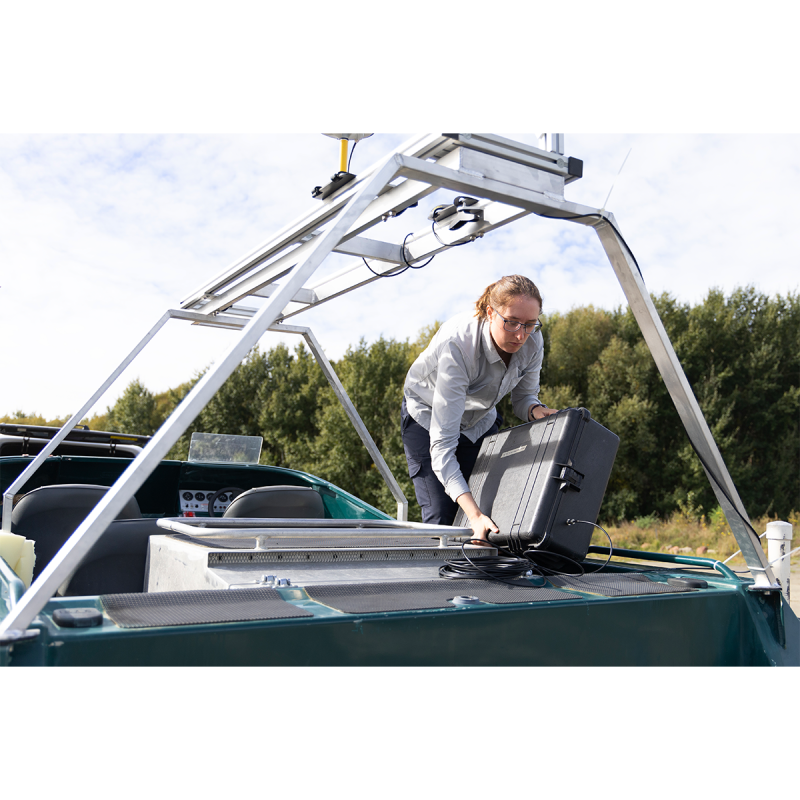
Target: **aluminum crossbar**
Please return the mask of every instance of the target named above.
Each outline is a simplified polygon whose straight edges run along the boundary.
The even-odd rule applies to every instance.
[[[365,181],[344,207],[329,230],[317,239],[303,261],[295,266],[285,282],[270,300],[252,319],[218,362],[201,378],[168,419],[71,536],[0,625],[0,635],[11,630],[25,630],[60,586],[78,566],[100,536],[192,422],[264,333],[276,320],[287,303],[304,282],[320,265],[383,186],[394,178],[398,166],[392,153],[381,162],[369,181]]]
[[[618,279],[684,426],[745,559],[748,567],[754,577],[756,588],[768,590],[779,588],[757,536],[753,531],[732,479],[648,292],[638,268],[618,233],[613,215],[606,214],[606,221],[591,221]]]

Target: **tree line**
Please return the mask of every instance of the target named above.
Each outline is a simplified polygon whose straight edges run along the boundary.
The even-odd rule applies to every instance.
[[[652,298],[750,516],[786,516],[800,508],[800,296],[793,294],[771,298],[749,287],[736,290],[728,297],[713,289],[699,306],[682,305],[667,293]],[[620,446],[600,516],[613,521],[655,515],[665,519],[677,511],[695,519],[711,513],[718,505],[634,318],[627,307],[608,311],[589,306],[544,316],[545,355],[540,399],[552,408],[585,406],[596,420],[620,436]],[[301,343],[292,352],[283,344],[265,352],[254,348],[178,442],[169,457],[185,459],[191,431],[263,436],[262,462],[314,473],[392,514],[397,506],[310,352]],[[410,519],[420,519],[400,439],[400,409],[405,373],[439,326],[437,322],[421,331],[415,341],[386,339],[351,346],[333,367],[408,499]],[[91,428],[153,434],[198,378],[157,395],[135,380],[107,412],[88,421]],[[506,398],[499,407],[507,426],[518,423]]]

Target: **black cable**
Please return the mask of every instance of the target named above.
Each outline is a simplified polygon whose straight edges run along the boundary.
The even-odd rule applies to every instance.
[[[413,235],[413,231],[412,233],[407,234],[403,241],[401,248],[401,257],[407,268],[416,269],[420,269],[430,264],[435,257],[435,254],[430,257],[427,261],[422,264],[413,265],[408,262],[405,256],[405,244],[409,237]]]
[[[412,265],[405,257],[405,245],[408,238],[414,234],[409,232],[404,239],[401,248],[401,258],[406,267],[397,271],[386,273],[378,273],[373,269],[362,255],[362,260],[369,270],[378,277],[393,277],[401,275],[408,269],[420,269],[428,265],[434,259],[436,254],[432,255],[427,261],[421,264]],[[436,220],[434,219],[431,226],[433,235],[442,246],[449,248],[460,246],[471,243],[476,240],[474,238],[455,244],[447,244],[439,237],[435,229]],[[356,148],[354,144],[353,150]]]
[[[362,255],[362,260],[367,268],[377,277],[394,277],[402,274],[410,267],[405,267],[396,272],[382,273],[377,272],[374,270],[372,268]]]
[[[520,586],[519,579],[530,578],[531,564],[527,559],[510,556],[485,556],[477,560],[481,563],[476,563],[466,554],[465,547],[466,542],[462,542],[461,549],[464,559],[455,559],[440,567],[439,574],[442,578],[453,579],[469,577],[495,580],[514,586]],[[544,576],[540,576],[542,581],[535,586],[545,586]],[[517,583],[507,579],[508,575],[516,579]]]
[[[359,140],[357,138],[354,142],[354,143],[350,152],[347,164],[347,172],[350,172],[350,166],[352,159],[353,153],[357,144]]]
[[[398,271],[386,273],[379,273],[372,269],[364,257],[362,255],[362,260],[369,270],[378,277],[394,277],[402,274],[409,269],[420,269],[428,265],[435,258],[435,254],[422,264],[413,265],[408,262],[405,256],[405,244],[409,237],[413,235],[413,231],[405,236],[401,248],[401,257],[406,266]]]
[[[711,480],[716,486],[718,490],[727,501],[744,524],[754,536],[759,537],[752,525],[736,506],[715,471],[711,469],[700,454],[687,429],[686,432],[690,444],[702,466]],[[586,218],[597,218],[601,219],[611,226],[617,236],[626,248],[638,271],[644,284],[644,278],[637,260],[632,250],[616,226],[606,217],[598,212],[582,215],[563,216],[542,214],[537,215],[546,218],[557,219],[574,220]]]
[[[716,485],[719,491],[729,503],[746,527],[757,537],[759,536],[751,524],[739,510],[726,490],[722,482],[716,474],[707,464],[699,452],[687,429],[686,433],[692,448],[697,456],[699,461],[710,478]],[[581,215],[569,217],[562,217],[547,215],[538,215],[545,217],[556,219],[576,219],[592,217],[599,217],[609,224],[615,232],[628,251],[643,281],[644,279],[637,261],[630,247],[614,224],[609,219],[597,213]]]
[[[542,574],[556,576],[560,575],[578,577],[585,575],[585,571],[581,563],[562,554],[552,553],[547,551],[531,550],[529,549],[524,551],[523,556],[531,561]],[[576,573],[568,572],[563,569],[557,569],[544,565],[541,560],[555,559],[559,561],[567,561],[573,563],[580,571]]]
[[[436,220],[434,219],[432,223],[432,231],[434,236],[439,243],[445,247],[449,248],[454,247],[460,246],[471,243],[475,239],[470,239],[454,244],[447,244],[440,238],[436,232],[435,227]]]
[[[439,577],[453,579],[469,577],[490,579],[518,586],[521,578],[532,580],[534,570],[540,580],[535,586],[545,586],[547,576],[581,577],[599,572],[606,568],[610,562],[613,554],[613,541],[606,530],[595,523],[584,520],[567,520],[568,525],[580,523],[591,525],[604,532],[609,542],[609,555],[605,562],[595,569],[587,572],[581,563],[567,556],[561,554],[527,548],[523,552],[521,540],[517,546],[516,553],[513,546],[507,549],[495,544],[497,551],[508,553],[508,556],[489,556],[480,558],[478,563],[469,558],[465,550],[465,541],[461,546],[463,559],[456,559],[439,568]],[[553,562],[570,562],[577,568],[577,572],[567,571],[563,568],[556,568]],[[516,579],[515,583],[505,579],[509,574]]]
[[[598,213],[591,213],[582,215],[564,216],[541,214],[536,215],[545,218],[564,220],[575,220],[587,218],[598,218],[610,225],[627,250],[631,257],[644,284],[644,278],[639,265],[632,250],[616,226],[605,215]]]
[[[613,543],[611,537],[605,529],[595,523],[582,520],[569,519],[565,522],[568,525],[580,523],[592,525],[602,531],[607,536],[609,543],[609,554],[606,562],[599,567],[588,574],[592,574],[603,570],[609,563],[613,554]]]

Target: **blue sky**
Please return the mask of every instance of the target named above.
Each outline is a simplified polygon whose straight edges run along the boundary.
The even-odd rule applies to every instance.
[[[70,414],[81,405],[164,311],[317,203],[309,192],[338,169],[338,143],[317,133],[217,135],[9,134],[0,136],[0,308],[4,340],[16,343],[4,353],[6,375],[25,375],[25,380],[0,383],[0,414],[21,410],[50,416]],[[566,153],[584,160],[584,178],[567,187],[566,198],[598,208],[607,201],[636,256],[650,292],[668,292],[684,303],[700,303],[712,286],[729,291],[748,284],[770,295],[799,291],[800,235],[790,214],[800,173],[800,135],[566,134]],[[363,338],[414,338],[421,327],[468,307],[487,284],[504,274],[520,271],[536,280],[545,300],[545,313],[590,304],[610,310],[626,302],[593,231],[582,227],[529,216],[472,244],[439,254],[429,267],[379,282],[295,319],[312,327],[332,360]],[[173,322],[94,409],[102,412],[135,376],[153,391],[162,391],[192,377],[226,347],[230,334]],[[407,139],[410,134],[377,134],[356,146],[351,169],[358,172]],[[368,235],[393,241],[424,227],[433,198],[423,207]],[[536,145],[536,134],[504,134]],[[273,347],[280,339],[268,333],[261,347]],[[325,271],[348,263],[340,256]]]

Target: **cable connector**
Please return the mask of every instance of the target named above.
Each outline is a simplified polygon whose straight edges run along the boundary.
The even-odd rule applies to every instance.
[[[565,520],[566,525],[570,526],[575,524],[579,521],[578,520],[570,518]]]

